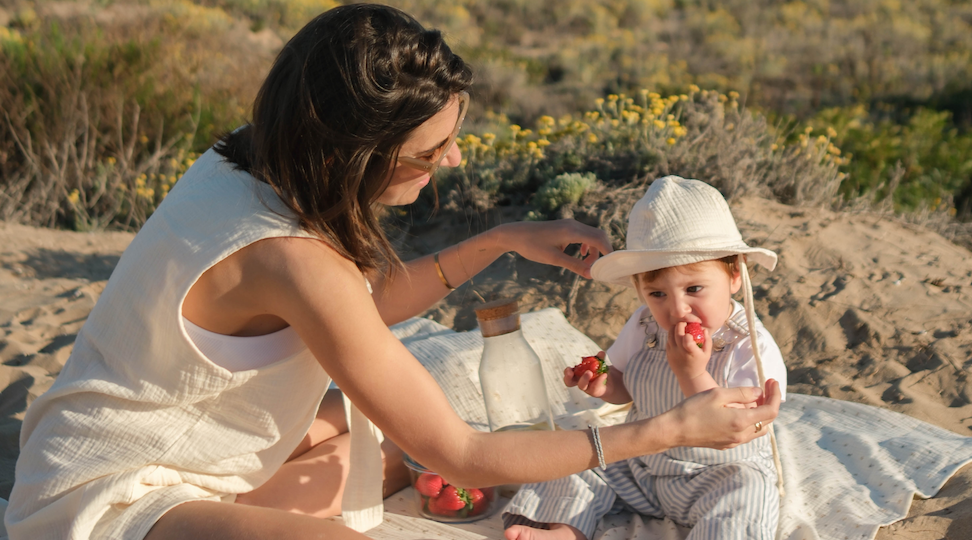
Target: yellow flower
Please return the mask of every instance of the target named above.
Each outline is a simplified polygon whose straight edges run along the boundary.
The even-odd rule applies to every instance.
[[[492,145],[496,138],[496,135],[492,133],[488,132],[483,134],[483,139],[487,145]]]
[[[543,148],[551,144],[552,143],[548,140],[546,139],[542,139],[537,141],[537,143],[536,143],[538,147]]]
[[[728,97],[733,100],[734,100],[738,99],[739,95],[739,93],[735,91],[731,91],[728,93]]]
[[[673,145],[676,143],[676,139],[674,138],[668,138],[666,142],[667,142],[668,145]]]
[[[588,143],[596,143],[598,140],[597,136],[593,133],[589,133],[587,139]]]
[[[655,127],[659,129],[663,129],[666,127],[666,123],[664,121],[660,120],[655,120],[654,123]]]
[[[828,126],[826,132],[827,132],[827,136],[831,138],[836,138],[837,134],[833,127]]]
[[[700,91],[700,89],[697,85],[693,84],[690,84],[688,88],[689,93],[696,93]]]
[[[68,200],[72,203],[70,204],[75,205],[79,204],[80,200],[80,196],[79,191],[75,188],[68,196]]]

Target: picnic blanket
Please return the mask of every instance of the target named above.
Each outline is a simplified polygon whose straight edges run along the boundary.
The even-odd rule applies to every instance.
[[[934,496],[950,476],[972,459],[972,437],[965,437],[893,411],[855,403],[790,393],[775,424],[783,464],[786,498],[782,501],[779,540],[872,540],[880,527],[905,518],[915,494],[928,498]],[[558,309],[550,308],[521,316],[524,335],[543,362],[545,381],[558,427],[566,429],[583,429],[589,424],[608,425],[623,421],[626,412],[562,384],[563,368],[576,364],[580,356],[595,353],[600,347],[578,330],[572,327]],[[416,318],[394,326],[392,330],[440,383],[455,411],[474,427],[486,430],[486,417],[478,379],[478,364],[483,346],[479,331],[457,332],[429,320]],[[594,538],[602,540],[666,540],[683,538],[688,531],[669,521],[624,514],[604,518]]]

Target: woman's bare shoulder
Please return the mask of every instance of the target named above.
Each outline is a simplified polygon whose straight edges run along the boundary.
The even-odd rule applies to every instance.
[[[363,276],[354,263],[345,258],[324,242],[314,238],[282,237],[257,241],[235,252],[206,271],[191,288],[183,305],[183,315],[196,324],[211,331],[231,335],[259,335],[278,330],[288,325],[282,313],[281,302],[306,295],[309,289],[339,286],[343,284],[362,286]]]

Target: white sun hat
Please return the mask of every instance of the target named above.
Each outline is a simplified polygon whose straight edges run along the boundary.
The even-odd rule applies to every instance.
[[[777,264],[777,255],[770,250],[749,246],[743,241],[727,203],[719,191],[702,181],[672,176],[668,176],[652,182],[644,196],[635,204],[630,213],[626,241],[626,249],[615,251],[602,257],[595,262],[591,270],[594,279],[615,284],[633,286],[631,276],[648,271],[711,260],[733,255],[746,255],[748,261],[757,263],[772,271]]]

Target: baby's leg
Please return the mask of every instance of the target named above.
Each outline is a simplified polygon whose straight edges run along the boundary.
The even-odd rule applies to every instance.
[[[765,461],[743,461],[710,467],[693,477],[672,477],[670,481],[660,482],[658,486],[659,494],[669,516],[676,522],[693,527],[686,540],[774,540],[779,519],[780,498],[776,483],[775,471],[772,462]]]
[[[504,511],[503,516],[507,539],[525,540],[542,538],[572,540],[590,539],[600,519],[611,510],[616,498],[614,492],[597,475],[590,471],[584,472],[549,482],[523,485]]]
[[[531,525],[521,524],[513,525],[505,530],[504,536],[508,540],[588,540],[581,531],[568,525],[560,523],[545,524],[544,526],[535,523]]]

